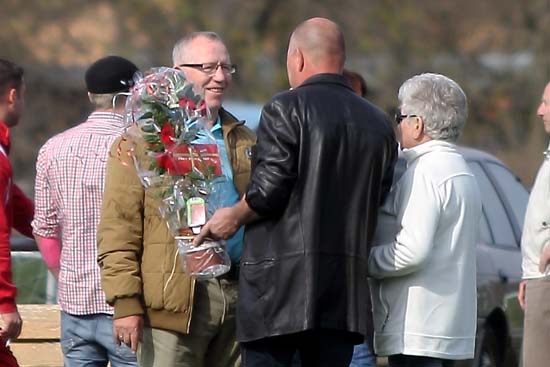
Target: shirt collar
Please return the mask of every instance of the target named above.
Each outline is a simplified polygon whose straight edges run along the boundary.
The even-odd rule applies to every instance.
[[[407,162],[407,165],[409,165],[419,157],[435,150],[440,151],[448,151],[456,152],[456,145],[452,143],[446,141],[438,140],[430,140],[430,141],[423,143],[412,148],[407,149],[403,149],[402,153]]]
[[[215,122],[210,130],[213,132],[222,129],[221,119],[220,116],[218,116]]]
[[[114,124],[123,126],[125,123],[125,116],[121,114],[115,112],[101,111],[94,111],[88,116],[87,120],[90,121],[95,122],[97,121],[114,123]]]

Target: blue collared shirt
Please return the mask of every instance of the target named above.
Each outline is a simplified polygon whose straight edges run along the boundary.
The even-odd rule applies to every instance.
[[[210,217],[215,210],[219,208],[232,206],[239,201],[240,198],[233,181],[233,175],[231,166],[224,141],[222,127],[219,116],[215,123],[210,130],[216,141],[220,157],[221,169],[223,176],[215,180],[212,187],[212,191],[209,196],[208,203],[208,213]],[[239,263],[241,257],[244,232],[244,226],[241,226],[235,234],[230,238],[226,240],[226,248],[231,259],[232,263]],[[198,136],[194,143],[207,143],[211,142],[209,137],[204,134],[199,132]]]

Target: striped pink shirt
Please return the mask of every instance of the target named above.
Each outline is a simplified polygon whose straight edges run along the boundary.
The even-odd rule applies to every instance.
[[[112,308],[106,304],[105,297],[101,287],[99,268],[96,261],[97,255],[96,232],[99,221],[107,159],[113,141],[123,133],[125,126],[123,116],[109,112],[94,112],[81,124],[49,139],[39,151],[36,167],[35,198],[35,216],[32,224],[35,235],[47,238],[57,237],[61,239],[61,253],[58,289],[58,303],[64,312],[75,315],[84,315],[102,313],[113,314]]]

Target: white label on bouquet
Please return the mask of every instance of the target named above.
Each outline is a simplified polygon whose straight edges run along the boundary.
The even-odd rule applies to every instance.
[[[192,228],[195,233],[194,227],[200,227],[206,223],[206,211],[205,202],[203,198],[199,197],[192,197],[188,199],[186,204],[187,208],[187,222],[188,226]]]

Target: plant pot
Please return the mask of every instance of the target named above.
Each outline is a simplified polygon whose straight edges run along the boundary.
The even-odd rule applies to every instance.
[[[190,275],[200,280],[211,279],[224,274],[229,271],[231,263],[229,257],[224,248],[221,244],[215,241],[208,240],[200,245],[195,247],[189,239],[178,239],[179,252],[181,256],[184,271]]]

